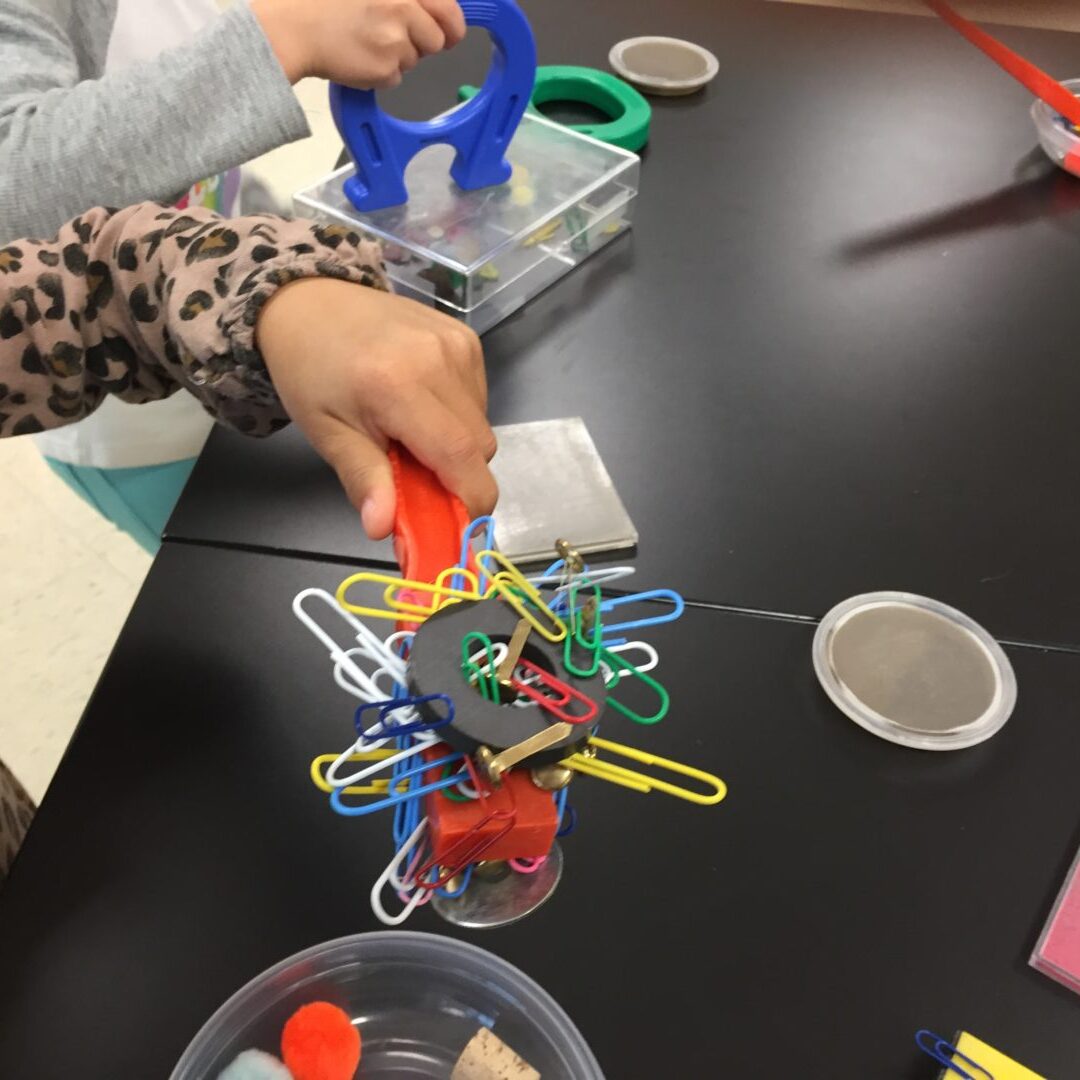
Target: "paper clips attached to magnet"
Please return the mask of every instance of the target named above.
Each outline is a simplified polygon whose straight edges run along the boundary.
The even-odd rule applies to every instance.
[[[476,585],[476,578],[470,571],[452,567],[444,571],[435,583],[419,582],[373,571],[364,571],[349,576],[340,583],[335,594],[336,601],[345,611],[366,617],[401,621],[409,616],[426,618],[448,602],[455,600],[476,600],[480,598]],[[363,584],[382,586],[385,608],[350,602],[348,598],[349,591]],[[462,575],[467,585],[463,588],[452,588],[444,579]],[[430,603],[419,603],[400,597],[399,592],[414,597],[431,596]]]
[[[435,781],[425,782],[413,787],[410,782],[413,777],[446,764],[457,764],[463,761],[463,754],[455,752],[431,761],[412,766],[393,776],[388,788],[388,793],[380,800],[359,805],[349,805],[342,802],[343,789],[334,788],[330,797],[330,804],[337,813],[350,817],[364,816],[431,792],[469,782],[472,778],[469,770],[461,771]]]
[[[727,787],[723,780],[702,770],[598,737],[593,735],[588,742],[588,749],[564,760],[562,764],[578,772],[622,786],[640,793],[648,793],[655,790],[700,805],[711,805],[722,801],[727,793]],[[599,749],[643,764],[667,770],[672,773],[696,780],[710,790],[706,792],[694,791],[602,759],[598,755]]]
[[[482,593],[486,592],[488,587],[487,579],[477,564],[473,549],[473,541],[477,534],[482,534],[479,544],[481,550],[495,550],[495,523],[492,515],[484,515],[472,520],[463,533],[458,566],[462,570],[472,570],[475,566],[478,591]],[[463,588],[461,575],[457,574],[450,581],[455,588]]]
[[[603,645],[603,629],[600,612],[602,600],[599,586],[591,583],[584,587],[579,581],[569,585],[568,594],[569,627],[564,644],[563,665],[571,675],[583,678],[590,678],[599,670]],[[576,601],[577,593],[581,587],[591,588],[592,595],[579,612]],[[587,635],[582,633],[586,623],[590,624]],[[588,660],[578,664],[578,659],[583,654]]]
[[[437,731],[451,723],[455,715],[454,703],[448,694],[435,693],[418,696],[409,696],[383,701],[369,702],[359,705],[354,714],[354,725],[360,742],[370,746],[378,741],[384,742],[389,738]],[[433,702],[439,702],[445,707],[445,713],[433,720],[410,720],[402,722],[390,720],[394,712],[407,708],[413,710],[422,705],[428,705]],[[378,710],[378,718],[375,724],[365,730],[363,723],[363,714],[368,710]]]
[[[524,672],[526,677],[532,677],[529,681],[515,677],[511,679],[511,688],[530,699],[562,722],[575,725],[591,722],[599,712],[597,703],[576,688],[552,675],[532,662],[522,658],[518,661],[518,669]],[[578,713],[566,711],[572,701],[584,706],[584,712]]]
[[[490,576],[492,588],[505,601],[543,637],[553,643],[561,642],[567,634],[566,625],[548,606],[534,585],[525,578],[517,567],[499,551],[489,549],[478,553],[476,557],[478,569]],[[499,568],[494,571],[486,564],[491,561]],[[544,616],[544,622],[537,618],[538,614]]]
[[[621,622],[604,624],[604,637],[610,640],[615,639],[633,629],[639,629],[663,624],[677,620],[684,613],[685,601],[680,594],[670,589],[652,589],[605,599],[600,608],[601,616],[606,615],[628,605],[639,603],[650,605],[662,604],[671,606],[666,610],[662,609],[656,614],[644,615]]]
[[[621,655],[603,647],[600,651],[600,660],[612,677],[605,679],[609,688],[618,684],[621,678],[625,676],[637,680],[653,692],[657,702],[655,711],[647,715],[639,712],[624,702],[618,700],[609,692],[607,699],[607,704],[634,722],[645,725],[655,724],[667,715],[670,705],[670,697],[665,687],[641,668],[636,667]]]
[[[386,779],[375,780],[366,785],[359,785],[358,781],[392,765],[391,758],[396,757],[393,749],[379,749],[357,752],[351,747],[342,754],[329,753],[320,755],[313,759],[310,769],[311,778],[317,788],[328,793],[340,788],[345,794],[358,795],[383,793],[388,792],[390,781]],[[374,762],[343,780],[336,776],[336,769],[347,763],[357,763]]]

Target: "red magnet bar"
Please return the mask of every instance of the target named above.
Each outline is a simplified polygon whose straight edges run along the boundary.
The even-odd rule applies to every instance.
[[[405,579],[434,583],[440,572],[456,564],[460,553],[461,537],[470,520],[464,504],[444,488],[434,473],[421,464],[404,446],[393,444],[388,453],[392,466],[396,492],[394,535],[395,554]],[[423,606],[432,606],[432,597],[401,592],[401,599]],[[415,629],[416,621],[403,621],[399,626],[403,629]]]

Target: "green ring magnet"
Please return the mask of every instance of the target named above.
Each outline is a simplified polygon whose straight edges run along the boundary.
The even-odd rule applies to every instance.
[[[539,112],[539,106],[554,101],[567,101],[592,106],[611,118],[607,123],[565,125],[573,130],[632,152],[640,150],[648,141],[651,112],[650,104],[638,91],[621,79],[607,72],[586,67],[563,65],[538,66],[529,108],[534,113]],[[459,101],[468,100],[478,92],[478,88],[466,84],[458,89]]]

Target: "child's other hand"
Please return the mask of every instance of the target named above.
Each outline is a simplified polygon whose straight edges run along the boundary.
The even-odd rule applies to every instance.
[[[416,66],[420,59],[458,44],[466,34],[465,19],[456,0],[274,0],[253,0],[251,6],[290,82],[312,75],[361,89],[390,88],[400,84],[403,74]]]
[[[486,419],[487,389],[479,337],[463,324],[416,302],[360,285],[328,278],[310,278],[287,284],[271,297],[258,317],[257,341],[277,391],[289,415],[301,427],[317,451],[333,466],[351,502],[360,512],[365,531],[375,540],[388,536],[394,524],[395,496],[391,467],[386,452],[390,440],[400,441],[478,516],[494,508],[498,490],[487,464],[495,453],[496,439]]]

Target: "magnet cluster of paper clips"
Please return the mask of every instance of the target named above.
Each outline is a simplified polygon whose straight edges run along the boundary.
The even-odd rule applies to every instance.
[[[311,762],[311,778],[338,814],[355,818],[392,810],[394,855],[371,888],[371,909],[384,924],[397,925],[431,898],[458,899],[494,880],[540,874],[558,839],[573,832],[577,818],[569,799],[571,782],[578,774],[607,781],[639,793],[660,792],[704,806],[720,802],[727,792],[724,782],[712,774],[598,736],[600,721],[653,725],[669,712],[669,693],[650,672],[658,665],[657,649],[629,634],[679,618],[685,605],[680,595],[664,588],[611,595],[605,589],[634,573],[632,566],[589,568],[567,542],[557,542],[557,559],[541,574],[528,577],[494,547],[494,521],[486,516],[465,529],[458,563],[443,570],[433,582],[413,581],[372,571],[353,574],[332,594],[312,587],[295,596],[293,611],[328,650],[336,684],[359,700],[349,743],[341,752],[320,754]],[[314,614],[328,610],[345,623],[350,641],[342,647]],[[627,767],[615,757],[668,773],[670,780]],[[387,888],[397,895],[402,907],[391,914],[384,902]],[[380,621],[398,624],[385,636],[373,629]]]

